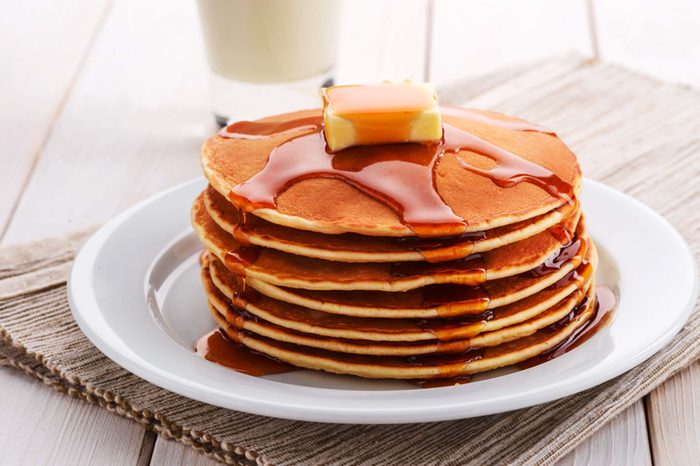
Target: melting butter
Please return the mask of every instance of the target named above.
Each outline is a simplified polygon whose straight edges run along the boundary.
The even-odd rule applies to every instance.
[[[432,84],[424,83],[402,82],[365,85],[336,86],[322,89],[322,94],[324,105],[324,135],[329,149],[334,152],[353,146],[414,142],[421,143],[438,142],[442,137],[441,117],[435,90]]]

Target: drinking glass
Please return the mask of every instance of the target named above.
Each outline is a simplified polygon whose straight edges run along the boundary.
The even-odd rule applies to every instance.
[[[219,126],[230,120],[253,119],[272,114],[320,106],[319,87],[332,85],[336,56],[340,0],[198,0],[199,10],[211,73],[211,108]]]

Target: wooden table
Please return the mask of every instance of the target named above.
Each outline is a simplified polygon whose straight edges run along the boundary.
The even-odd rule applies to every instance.
[[[215,129],[207,104],[207,74],[194,0],[61,0],[0,0],[0,156],[2,163],[0,190],[0,237],[3,244],[67,232],[81,226],[103,222],[130,205],[165,188],[199,174],[198,147]],[[339,81],[352,82],[410,78],[444,84],[467,75],[480,74],[506,65],[573,51],[596,58],[620,62],[654,76],[700,86],[700,4],[691,0],[633,2],[629,0],[588,4],[583,0],[502,0],[495,2],[484,0],[357,0],[346,3],[338,71]],[[0,464],[71,464],[157,465],[213,463],[180,444],[159,438],[130,421],[83,402],[56,393],[14,370],[0,367]],[[695,364],[640,401],[566,457],[561,464],[670,465],[699,464],[700,454],[700,364]]]

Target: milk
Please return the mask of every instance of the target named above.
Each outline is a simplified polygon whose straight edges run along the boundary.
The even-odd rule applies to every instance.
[[[336,57],[339,5],[339,0],[198,0],[203,32],[212,73],[212,108],[217,117],[252,118],[295,109],[319,106],[318,88],[331,77]]]

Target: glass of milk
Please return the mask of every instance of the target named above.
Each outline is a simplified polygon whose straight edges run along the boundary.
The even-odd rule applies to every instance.
[[[229,120],[251,119],[282,112],[320,106],[319,88],[332,84],[336,56],[338,24],[340,4],[338,0],[198,0],[200,14],[211,72],[211,106],[218,123],[223,126]]]

